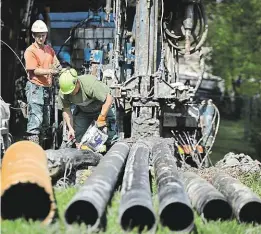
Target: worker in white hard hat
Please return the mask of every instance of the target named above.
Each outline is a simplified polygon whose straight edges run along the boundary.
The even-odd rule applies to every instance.
[[[53,75],[59,72],[57,68],[60,66],[59,60],[57,58],[54,51],[50,46],[45,44],[48,32],[48,29],[45,23],[41,20],[36,20],[33,24],[31,29],[33,37],[35,41],[27,48],[24,55],[26,68],[28,72],[28,81],[26,85],[26,93],[28,108],[27,139],[35,142],[39,144],[39,137],[41,133],[45,134],[50,125],[50,111],[51,91]]]

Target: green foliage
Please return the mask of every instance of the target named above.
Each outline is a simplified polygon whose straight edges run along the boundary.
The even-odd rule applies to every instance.
[[[210,159],[214,164],[222,158],[226,154],[230,152],[239,153],[244,153],[251,156],[252,158],[256,158],[256,154],[255,150],[251,145],[250,143],[244,140],[244,122],[242,121],[232,121],[221,119],[221,121],[219,129],[216,140],[213,147],[212,152],[210,155]]]
[[[260,58],[261,50],[261,30],[260,32],[261,24],[261,1],[257,0],[241,0],[233,1],[223,1],[222,3],[218,3],[211,1],[205,1],[206,3],[207,14],[209,19],[209,25],[208,46],[213,47],[213,51],[212,60],[208,62],[213,66],[213,70],[214,74],[218,75],[225,79],[227,88],[230,88],[232,78],[237,78],[238,74],[242,74],[244,79],[248,79],[252,77],[259,79],[261,78],[261,62]],[[252,92],[250,89],[248,92]]]

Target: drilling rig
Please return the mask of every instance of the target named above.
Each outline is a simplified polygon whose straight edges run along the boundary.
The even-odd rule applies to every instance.
[[[117,124],[121,140],[127,138],[132,142],[142,138],[152,137],[171,138],[178,158],[190,159],[199,166],[202,162],[207,163],[207,159],[213,145],[218,129],[219,113],[217,107],[209,100],[198,100],[198,91],[202,83],[205,70],[205,61],[202,47],[207,37],[208,25],[203,2],[202,0],[142,0],[136,1],[122,0],[84,1],[78,0],[73,4],[66,0],[61,6],[61,0],[49,3],[54,11],[73,12],[83,10],[78,15],[61,13],[61,22],[57,22],[57,14],[52,24],[57,26],[52,28],[49,40],[52,44],[58,57],[62,55],[65,61],[69,62],[81,73],[94,74],[100,80],[108,84],[114,97],[117,116]],[[38,0],[27,0],[22,3],[27,7],[24,13],[26,23],[21,24],[22,32],[27,29],[36,17],[35,13],[43,2]],[[184,72],[190,68],[192,63],[192,56],[197,56],[197,67],[193,81],[184,77]],[[68,36],[67,32],[70,36],[62,43],[55,44],[63,35]],[[29,42],[30,33],[25,37],[18,37]],[[48,14],[42,13],[46,19]],[[18,48],[21,52],[25,49]]]
[[[229,220],[234,213],[239,222],[261,223],[261,199],[248,188],[232,177],[223,173],[225,167],[214,168],[214,175],[209,175],[212,185],[195,173],[190,171],[192,167],[177,167],[190,164],[201,169],[209,165],[209,157],[218,129],[220,117],[218,109],[212,100],[198,100],[198,93],[203,81],[205,70],[204,54],[202,48],[208,34],[208,25],[202,0],[114,0],[84,1],[54,0],[49,2],[56,11],[84,11],[77,15],[78,21],[74,14],[62,15],[61,26],[57,27],[56,35],[61,36],[70,30],[70,34],[62,46],[57,47],[57,55],[61,54],[81,73],[93,74],[110,87],[116,109],[118,130],[121,140],[115,143],[104,156],[77,149],[43,150],[35,144],[26,141],[12,145],[10,151],[5,154],[3,163],[4,179],[2,196],[3,204],[2,219],[10,219],[22,215],[50,223],[53,218],[55,206],[50,183],[41,183],[38,171],[47,179],[47,170],[42,171],[35,168],[35,174],[26,172],[25,161],[18,158],[41,157],[42,164],[34,164],[41,169],[49,167],[53,170],[50,175],[63,176],[57,181],[65,185],[73,167],[97,166],[72,199],[65,210],[64,219],[67,224],[84,223],[91,230],[95,230],[103,226],[106,210],[115,190],[120,183],[121,197],[119,208],[119,222],[124,232],[137,226],[140,233],[145,229],[156,233],[158,220],[172,231],[183,231],[190,232],[195,228],[193,206],[201,218],[205,220]],[[184,78],[184,72],[190,68],[192,63],[192,55],[198,58],[198,69],[194,81]],[[157,185],[158,206],[157,217],[153,207],[151,174]],[[40,6],[41,0],[27,0],[24,16],[27,20],[32,12],[32,6]],[[35,193],[32,187],[21,186],[25,181],[27,186],[31,182],[49,196],[39,196],[40,192]],[[8,133],[8,125],[9,112],[2,108],[1,112],[6,114],[4,130]],[[23,206],[17,206],[17,211],[12,204],[17,204],[17,190],[22,194],[20,202]],[[259,165],[244,170],[248,174],[252,168],[260,171]],[[33,203],[27,194],[40,199]],[[232,165],[233,170],[240,167],[239,162]],[[54,102],[52,109],[57,114],[57,107]],[[54,49],[58,39],[53,36]],[[54,122],[57,128],[57,116]],[[17,4],[23,1],[12,1]],[[55,26],[60,23],[56,19]],[[12,188],[19,186],[19,190]],[[66,44],[71,39],[70,45]],[[45,155],[48,160],[46,164]]]
[[[109,83],[116,101],[119,131],[122,138],[129,137],[134,141],[140,138],[153,137],[172,138],[174,146],[179,157],[184,157],[185,154],[190,155],[193,160],[201,163],[203,155],[209,154],[214,141],[216,129],[215,125],[218,114],[218,110],[211,100],[200,102],[195,97],[203,78],[205,61],[201,52],[202,46],[206,39],[208,31],[208,26],[204,6],[201,0],[178,0],[174,1],[166,0],[143,0],[135,1],[107,0],[105,11],[108,16],[112,9],[115,20],[115,33],[112,64],[113,75],[109,76],[104,75],[105,82]],[[182,80],[180,66],[189,67],[191,61],[190,56],[197,53],[199,69],[196,84],[192,85],[189,80]],[[131,121],[123,117],[129,114]]]

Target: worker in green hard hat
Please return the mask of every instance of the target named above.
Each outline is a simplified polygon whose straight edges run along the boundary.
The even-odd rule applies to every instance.
[[[113,101],[113,97],[111,96],[109,87],[100,81],[98,81],[96,77],[92,75],[82,75],[78,76],[76,70],[72,68],[67,68],[62,70],[59,79],[59,83],[60,89],[58,97],[58,101],[63,110],[63,117],[68,128],[68,139],[75,138],[77,143],[80,143],[82,137],[92,122],[96,121],[98,127],[107,127],[108,140],[105,144],[110,145],[118,139],[116,127],[116,118],[114,110],[112,107]],[[71,103],[77,107],[71,112]]]

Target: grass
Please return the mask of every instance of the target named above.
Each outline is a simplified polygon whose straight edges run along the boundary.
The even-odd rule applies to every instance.
[[[243,153],[249,155],[253,158],[256,158],[256,153],[253,147],[248,142],[244,140],[244,124],[242,120],[238,121],[234,121],[222,120],[221,121],[218,134],[216,140],[212,149],[212,153],[210,157],[213,163],[214,163],[223,158],[225,154],[229,153],[230,152],[239,153]]]
[[[86,228],[84,225],[78,226],[80,225],[65,226],[63,216],[67,205],[77,190],[74,187],[66,190],[55,190],[55,193],[57,201],[59,215],[59,219],[53,224],[49,226],[44,226],[38,222],[27,222],[21,219],[14,221],[2,221],[1,225],[2,233],[5,234],[81,234],[88,233]],[[242,144],[243,134],[242,127],[240,122],[222,121],[219,135],[218,136],[217,141],[213,150],[212,159],[217,160],[223,157],[227,153],[231,151],[236,152],[243,152],[251,155],[251,149]],[[235,220],[223,222],[203,222],[201,218],[195,213],[195,223],[197,230],[193,233],[204,234],[229,234],[233,233],[240,234],[261,234],[261,226],[254,226],[250,224],[240,224]],[[108,208],[107,213],[107,227],[105,232],[101,231],[98,233],[117,234],[124,233],[121,228],[118,222],[118,213],[120,197],[119,191],[116,191],[112,200],[111,204]],[[248,186],[261,197],[261,180],[260,175],[253,174],[251,175],[245,175],[241,177],[241,181]],[[153,192],[153,200],[156,213],[158,205],[155,180],[153,180],[152,188]],[[157,234],[171,233],[169,229],[158,224]],[[137,233],[137,231],[129,232],[131,234]]]

